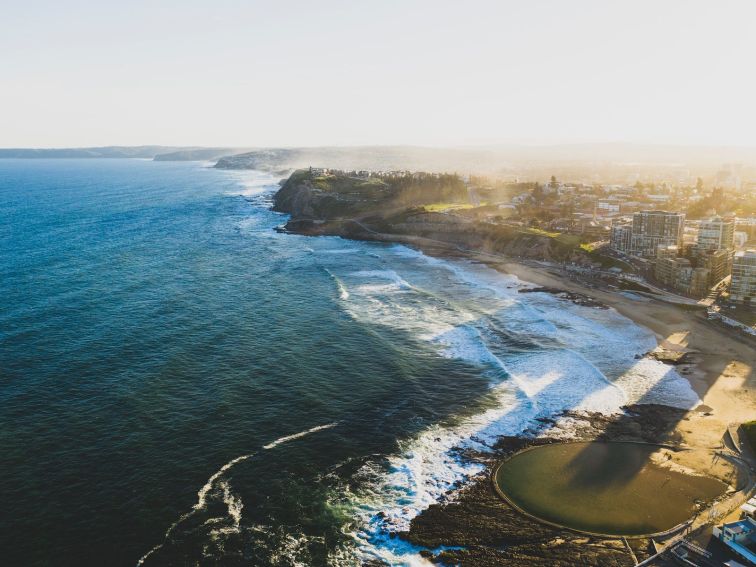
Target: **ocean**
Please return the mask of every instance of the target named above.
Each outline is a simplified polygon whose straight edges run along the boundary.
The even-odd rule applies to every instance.
[[[663,403],[688,408],[698,401],[687,381],[663,363],[635,357],[656,346],[653,335],[612,310],[581,306],[547,293],[517,293],[526,283],[470,261],[436,259],[404,246],[278,233],[287,216],[269,210],[279,180],[261,171],[219,171],[201,163],[134,160],[39,160],[0,160],[0,503],[1,563],[9,565],[175,565],[346,566],[377,558],[391,565],[424,565],[420,550],[390,535],[407,528],[411,519],[430,504],[453,497],[448,490],[484,471],[482,465],[461,458],[459,448],[486,450],[499,434],[519,434],[540,418],[571,408],[610,412],[627,403]]]

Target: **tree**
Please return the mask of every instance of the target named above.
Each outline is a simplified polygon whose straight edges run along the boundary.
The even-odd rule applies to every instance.
[[[543,189],[540,184],[536,183],[533,189],[532,194],[536,202],[536,203],[540,204],[542,201],[544,196],[544,192]]]

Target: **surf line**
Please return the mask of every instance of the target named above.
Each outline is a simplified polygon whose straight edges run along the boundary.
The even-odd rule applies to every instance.
[[[164,536],[163,542],[153,547],[137,561],[136,567],[142,566],[147,559],[155,552],[161,549],[170,536],[174,529],[181,523],[192,516],[197,512],[205,508],[207,503],[207,496],[217,481],[229,470],[237,464],[251,458],[258,453],[254,452],[248,454],[242,455],[231,460],[222,466],[219,470],[214,473],[197,493],[198,499],[190,511],[184,514],[169,527]],[[269,450],[287,442],[301,438],[320,431],[330,429],[338,425],[339,421],[317,426],[300,432],[281,437],[263,446],[262,450]],[[230,509],[229,510],[229,515],[234,515]],[[238,519],[234,521],[238,527]]]
[[[339,424],[337,422],[333,422],[328,424],[316,426],[304,431],[290,435],[282,437],[268,444],[263,446],[263,449],[268,450],[286,442],[301,438],[316,432],[332,428]]]

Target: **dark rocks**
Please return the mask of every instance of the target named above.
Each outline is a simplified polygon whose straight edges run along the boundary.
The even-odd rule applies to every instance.
[[[539,292],[544,293],[548,293],[570,301],[576,304],[588,307],[593,307],[601,309],[608,309],[608,307],[602,303],[588,296],[583,294],[550,287],[533,287],[531,288],[522,288],[517,291],[520,293],[535,293]]]
[[[667,364],[676,365],[685,363],[688,356],[688,352],[665,349],[660,347],[648,353],[649,357]]]

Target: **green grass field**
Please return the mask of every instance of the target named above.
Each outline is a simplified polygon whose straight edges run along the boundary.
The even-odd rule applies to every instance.
[[[432,204],[424,205],[424,209],[428,212],[443,212],[457,210],[462,210],[471,209],[475,207],[471,204],[467,203],[434,203]]]

